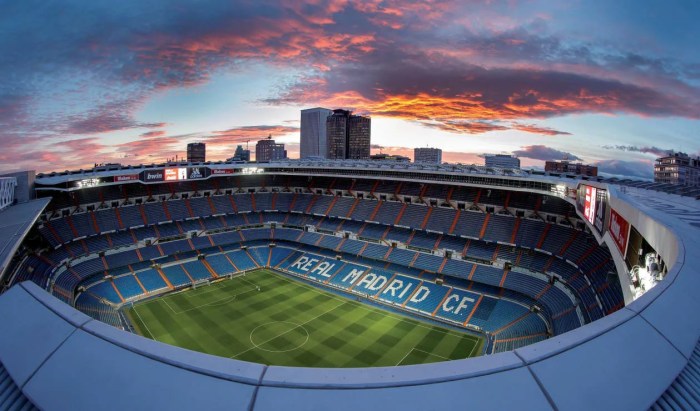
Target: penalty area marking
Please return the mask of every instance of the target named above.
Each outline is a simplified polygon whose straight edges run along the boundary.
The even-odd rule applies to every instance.
[[[308,330],[304,326],[300,324],[288,321],[273,321],[258,326],[250,332],[249,338],[254,347],[261,350],[274,353],[279,353],[292,351],[302,347],[307,343],[310,337]],[[300,344],[298,346],[283,350],[275,350],[263,348],[262,345],[274,340],[279,337],[288,333],[300,327],[306,335],[305,340]],[[259,329],[268,325],[273,324],[277,324],[280,323],[290,324],[294,326],[290,329],[259,344],[254,341],[253,334]]]
[[[395,366],[400,366],[400,365],[413,351],[417,351],[428,355],[431,356],[437,357],[443,360],[449,361],[453,361],[452,359],[436,354],[419,349],[414,346]]]
[[[168,303],[166,298],[162,298],[160,299],[173,313],[177,315],[200,309],[204,307],[215,306],[219,306],[227,304],[235,300],[239,296],[255,291],[261,291],[260,287],[251,283],[256,287],[237,294],[202,304],[189,308],[185,310],[176,310]]]

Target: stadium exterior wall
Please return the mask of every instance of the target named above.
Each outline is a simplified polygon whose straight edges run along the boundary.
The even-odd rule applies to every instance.
[[[191,408],[272,410],[291,409],[449,409],[461,404],[472,409],[647,409],[662,395],[687,364],[700,337],[699,310],[700,262],[686,257],[686,247],[700,243],[700,232],[677,215],[644,203],[610,185],[610,205],[632,224],[663,257],[670,269],[665,280],[637,300],[613,314],[568,333],[510,352],[465,360],[425,365],[358,369],[318,369],[269,366],[219,358],[166,345],[114,329],[61,303],[32,283],[18,284],[0,298],[0,360],[25,395],[42,409],[101,409],[152,408],[187,409]],[[622,259],[620,253],[612,246],[613,258]]]

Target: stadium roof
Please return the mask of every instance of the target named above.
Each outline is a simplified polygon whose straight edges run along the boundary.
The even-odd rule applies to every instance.
[[[42,198],[36,200],[8,207],[0,212],[0,278],[1,278],[11,259],[19,247],[24,238],[45,208],[51,200],[51,198]]]
[[[621,310],[578,329],[514,351],[465,360],[413,366],[350,369],[292,368],[248,363],[189,351],[123,332],[88,317],[52,297],[31,282],[14,287],[0,297],[0,362],[24,395],[41,408],[76,409],[122,409],[130,407],[181,409],[212,408],[266,410],[315,408],[341,410],[394,409],[398,408],[449,409],[457,404],[476,409],[646,409],[658,400],[660,405],[692,400],[698,396],[698,387],[676,380],[693,371],[697,360],[700,302],[696,293],[700,286],[700,263],[692,253],[700,241],[700,207],[695,200],[648,190],[608,186],[613,207],[625,215],[644,238],[668,248],[666,261],[671,268],[664,281]]]

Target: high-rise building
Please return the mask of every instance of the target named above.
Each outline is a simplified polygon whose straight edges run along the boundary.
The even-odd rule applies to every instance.
[[[246,149],[243,149],[242,145],[238,145],[231,160],[236,161],[250,161],[250,150]]]
[[[486,167],[508,168],[515,169],[520,169],[520,159],[515,156],[511,155],[501,154],[484,154],[485,164]]]
[[[187,146],[187,162],[206,162],[206,147],[205,143],[197,142],[195,143],[189,143]]]
[[[347,151],[347,159],[368,159],[370,155],[371,137],[371,118],[366,116],[351,115],[349,121]]]
[[[369,117],[354,115],[349,110],[335,109],[333,114],[327,117],[326,125],[327,145],[327,158],[332,159],[368,159],[370,154],[371,134],[371,120]]]
[[[284,144],[279,143],[275,143],[275,140],[271,140],[271,135],[266,138],[267,139],[259,140],[256,145],[256,162],[267,162],[286,159],[287,155]]]
[[[328,154],[326,126],[327,118],[333,113],[330,109],[320,108],[314,108],[301,110],[300,137],[300,158],[326,158]]]
[[[442,150],[437,148],[421,147],[414,149],[414,163],[429,163],[438,164],[442,163]]]
[[[671,152],[666,156],[658,158],[654,166],[654,182],[661,183],[674,184],[693,187],[700,186],[700,157],[692,158],[685,153]]]
[[[596,166],[586,165],[579,163],[572,163],[568,161],[565,160],[561,161],[545,161],[545,171],[549,172],[566,173],[579,175],[592,176],[598,176],[598,169]]]

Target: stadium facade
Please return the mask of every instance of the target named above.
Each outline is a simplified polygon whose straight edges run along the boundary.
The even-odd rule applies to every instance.
[[[287,161],[255,166],[226,163],[153,165],[37,175],[36,200],[0,211],[17,226],[3,248],[13,258],[1,275],[8,288],[0,298],[0,383],[5,387],[0,404],[50,409],[197,408],[256,409],[446,409],[458,404],[477,409],[665,409],[697,407],[698,323],[700,264],[692,258],[692,247],[700,241],[698,199],[629,186],[615,180],[530,173],[517,170],[455,165],[425,165],[356,161]],[[412,305],[416,315],[484,334],[487,342],[483,357],[423,365],[348,369],[291,368],[232,360],[181,349],[132,334],[118,308],[133,301],[191,286],[199,276],[215,276],[214,259],[207,261],[216,249],[230,256],[231,266],[271,266],[312,282],[312,270],[304,270],[311,254],[320,256],[314,267],[335,259],[360,267],[348,285],[338,275],[337,288],[351,295],[372,289],[378,302]],[[431,291],[433,298],[400,299],[402,287],[411,282]],[[390,285],[399,277],[403,285]]]

